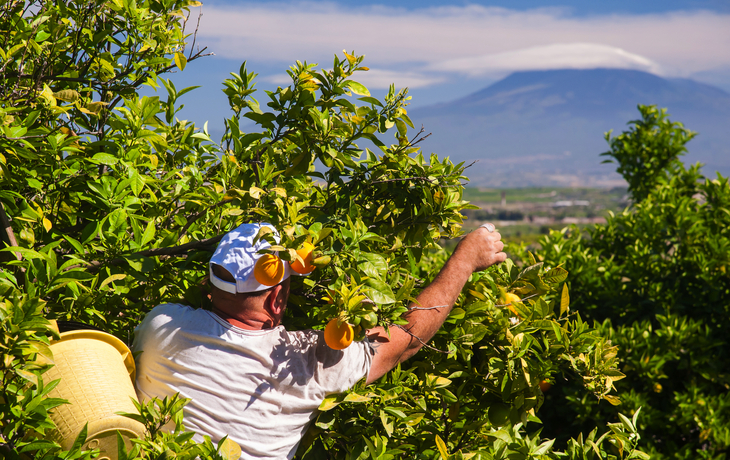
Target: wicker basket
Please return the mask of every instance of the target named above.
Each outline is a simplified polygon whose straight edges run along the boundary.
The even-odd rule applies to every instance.
[[[143,437],[145,429],[141,423],[115,414],[119,412],[137,413],[132,399],[137,400],[134,388],[135,366],[133,356],[125,344],[114,336],[103,332],[90,330],[76,330],[60,334],[60,339],[50,344],[56,365],[44,375],[45,382],[61,378],[60,384],[49,393],[49,397],[67,399],[71,404],[60,405],[51,412],[51,417],[57,428],[49,437],[60,443],[64,449],[69,449],[84,426],[88,423],[87,439],[84,450],[99,449],[103,451],[98,459],[117,460],[117,433],[119,431],[128,449],[131,443],[129,439]]]

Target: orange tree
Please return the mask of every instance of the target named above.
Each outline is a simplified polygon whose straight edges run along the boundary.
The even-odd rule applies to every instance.
[[[615,162],[628,183],[632,204],[621,213],[609,215],[606,224],[590,229],[588,239],[575,229],[553,232],[542,240],[538,258],[548,264],[561,264],[571,272],[570,283],[575,305],[589,318],[601,322],[600,331],[619,346],[620,368],[628,377],[616,384],[623,398],[623,410],[630,413],[642,408],[643,447],[656,459],[725,459],[730,448],[730,399],[727,391],[730,386],[727,331],[730,326],[730,280],[728,270],[730,260],[730,188],[727,176],[707,177],[701,174],[699,165],[684,167],[680,158],[695,133],[668,118],[665,110],[650,106],[639,106],[641,118],[632,122],[628,130],[616,136],[607,135],[610,149],[605,155]],[[544,414],[549,435],[567,439],[576,430],[584,430],[601,420],[616,418],[616,412],[597,405],[572,383],[559,381],[549,393]]]
[[[43,381],[43,371],[53,364],[47,344],[54,334],[49,318],[91,323],[128,341],[140,319],[156,304],[176,299],[206,309],[205,273],[211,252],[225,231],[244,221],[268,221],[281,231],[282,243],[274,249],[288,262],[308,262],[304,243],[314,245],[312,276],[294,278],[286,323],[289,328],[322,328],[333,318],[353,324],[357,340],[373,325],[402,326],[401,315],[447,257],[436,242],[460,235],[464,166],[420,152],[407,111],[408,93],[392,89],[379,101],[354,76],[366,70],[359,55],[345,53],[326,69],[299,61],[288,70],[292,84],[254,98],[254,74],[243,66],[222,84],[231,108],[220,143],[210,138],[206,129],[177,118],[180,97],[193,88],[179,89],[162,75],[200,57],[185,48],[188,0],[59,2],[10,1],[0,11],[2,86],[0,90],[0,213],[4,246],[0,282],[1,353],[0,446],[6,458],[77,458],[92,455],[78,451],[81,441],[69,453],[44,438],[52,426],[47,412],[63,402],[43,397],[55,383]],[[326,399],[298,454],[304,458],[540,458],[646,458],[637,449],[636,416],[610,424],[604,434],[578,435],[560,452],[541,436],[538,411],[544,399],[538,383],[562,374],[578,381],[585,395],[615,403],[612,384],[624,376],[616,367],[616,348],[570,308],[565,269],[548,268],[530,257],[520,266],[510,262],[472,276],[444,328],[418,356],[374,384]],[[192,443],[179,424],[183,401],[175,399],[143,405],[136,417],[147,425],[149,434],[122,457],[230,458],[235,449]],[[142,84],[158,89],[157,97],[139,96]],[[523,300],[512,306],[501,301],[509,291]],[[172,417],[179,423],[173,434],[160,429]]]

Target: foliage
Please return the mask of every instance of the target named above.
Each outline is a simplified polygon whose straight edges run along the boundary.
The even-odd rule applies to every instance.
[[[652,181],[632,186],[633,205],[621,213],[609,216],[607,223],[593,228],[586,239],[574,229],[551,233],[542,240],[538,258],[547,264],[560,265],[572,273],[569,282],[574,303],[589,319],[601,321],[600,331],[620,348],[621,370],[628,377],[617,383],[623,401],[622,410],[631,412],[643,407],[642,428],[643,438],[654,459],[724,459],[730,446],[730,402],[727,391],[730,386],[727,333],[730,322],[730,287],[728,271],[730,256],[730,188],[727,178],[718,175],[716,179],[704,177],[697,165],[686,169],[676,155],[694,135],[678,124],[669,122],[664,112],[652,107],[640,107],[642,119],[626,132],[611,141],[611,153],[629,182],[651,171]],[[578,427],[584,431],[600,420],[612,420],[616,415],[584,398],[576,388],[567,383],[552,390],[547,402],[546,427],[559,419],[564,431],[549,430],[551,435],[568,437]],[[676,152],[660,165],[649,168],[643,158],[651,152]],[[575,425],[569,429],[564,425],[567,420],[576,420]]]
[[[628,189],[635,201],[643,201],[659,183],[664,183],[672,176],[678,174],[680,167],[679,156],[686,152],[685,144],[697,134],[687,130],[680,123],[672,122],[667,118],[666,110],[651,106],[638,106],[642,118],[630,122],[629,130],[615,137],[611,137],[611,132],[606,133],[606,139],[611,149],[601,155],[613,158],[604,162],[617,162],[617,170],[628,183]]]
[[[50,427],[47,411],[60,402],[41,398],[53,382],[43,382],[44,365],[34,364],[50,337],[43,318],[87,322],[127,340],[144,314],[158,303],[180,299],[194,306],[207,307],[205,276],[211,251],[224,233],[243,221],[268,221],[282,231],[282,243],[271,248],[291,262],[305,240],[316,245],[315,271],[309,278],[294,277],[286,325],[290,328],[321,327],[334,317],[353,322],[361,334],[375,323],[399,328],[408,305],[447,257],[435,242],[460,235],[464,166],[419,152],[420,133],[409,137],[406,91],[391,89],[381,102],[352,77],[366,70],[359,55],[335,56],[331,70],[300,62],[290,68],[291,85],[266,93],[261,104],[254,97],[255,74],[242,67],[223,83],[231,110],[220,145],[191,123],[178,119],[179,98],[194,88],[179,89],[162,75],[202,55],[185,53],[187,0],[101,1],[90,2],[9,2],[2,11],[2,66],[0,160],[4,263],[0,275],[0,295],[5,299],[3,360],[9,385],[3,387],[3,448],[15,455],[89,456],[81,452],[62,453],[57,445],[38,441]],[[578,380],[584,394],[616,402],[612,384],[623,376],[616,368],[616,348],[570,309],[565,270],[533,261],[519,267],[511,263],[474,275],[433,346],[376,384],[325,401],[319,418],[300,454],[307,456],[390,458],[394,455],[429,458],[645,458],[637,449],[636,420],[610,425],[606,435],[578,436],[563,453],[541,436],[536,413],[543,399],[538,383],[562,374]],[[183,401],[172,399],[139,405],[139,414],[129,414],[146,424],[150,433],[121,457],[235,457],[234,442],[194,444],[180,429],[179,416]],[[499,299],[507,290],[521,296],[517,319]],[[142,84],[157,88],[163,96],[141,97],[137,91]],[[171,433],[159,428],[172,420],[178,422]],[[396,138],[392,145],[381,140],[389,130]],[[375,146],[374,151],[358,146],[365,141]]]

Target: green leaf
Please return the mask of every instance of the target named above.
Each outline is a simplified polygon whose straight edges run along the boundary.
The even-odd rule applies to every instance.
[[[543,277],[543,281],[547,283],[553,284],[563,282],[567,278],[568,274],[567,270],[559,267],[555,267],[547,272]]]
[[[103,152],[99,152],[92,157],[91,161],[98,164],[113,165],[118,164],[119,159],[113,155]]]
[[[145,246],[151,241],[152,241],[156,233],[156,229],[154,221],[150,220],[148,223],[142,236],[141,246]]]
[[[342,85],[348,87],[352,92],[358,95],[365,96],[370,96],[369,90],[363,85],[357,82],[350,80],[346,80]]]
[[[130,186],[135,196],[139,196],[139,195],[143,189],[145,184],[145,180],[143,176],[139,174],[136,170],[130,170]]]
[[[358,263],[357,268],[370,277],[372,277],[380,279],[387,271],[387,264],[384,257],[378,254],[363,252],[358,254],[357,253]]]
[[[363,287],[363,291],[375,304],[384,305],[395,303],[395,298],[391,289],[386,283],[378,279],[372,277],[365,280],[365,286]]]

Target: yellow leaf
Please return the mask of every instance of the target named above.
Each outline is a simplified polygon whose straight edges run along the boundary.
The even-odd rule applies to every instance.
[[[560,307],[560,314],[561,316],[567,312],[569,311],[569,302],[570,302],[568,289],[567,284],[564,284],[563,287],[561,296]]]
[[[37,375],[28,371],[21,369],[16,369],[16,374],[32,383],[37,386],[38,382]]]
[[[52,90],[48,87],[49,86],[44,84],[44,88],[40,95],[42,98],[46,99],[51,107],[55,107],[57,103]]]
[[[110,276],[103,281],[99,287],[99,289],[100,289],[113,282],[119,280],[126,278],[127,274],[116,274]]]
[[[356,62],[356,57],[346,52],[346,50],[343,50],[343,52],[351,65],[354,65]]]
[[[179,52],[176,52],[174,56],[174,61],[177,67],[182,71],[186,67],[187,61],[187,60],[183,54]]]
[[[604,395],[603,398],[604,399],[614,406],[622,404],[620,398],[615,396],[609,395]]]
[[[446,445],[442,438],[438,435],[436,435],[435,439],[437,447],[440,453],[442,459],[446,460],[450,457],[449,456]]]
[[[52,227],[52,223],[48,219],[44,217],[42,220],[43,226],[48,233],[50,231]]]
[[[86,105],[86,110],[88,110],[88,112],[87,112],[82,109],[82,112],[86,113],[90,113],[96,115],[98,115],[101,111],[103,107],[106,103],[98,101],[94,102],[91,102]]]
[[[344,402],[367,402],[371,400],[371,398],[367,396],[362,395],[355,393],[350,393],[344,398]]]
[[[238,460],[242,454],[240,446],[234,441],[229,438],[225,438],[218,446],[221,457],[225,460]]]
[[[320,405],[318,409],[321,411],[327,411],[332,409],[341,403],[338,400],[338,395],[330,395],[325,398]]]
[[[265,191],[255,186],[251,186],[253,187],[250,187],[249,192],[250,196],[255,199],[259,199],[261,194]],[[262,228],[266,228],[268,227],[264,227]]]
[[[75,102],[80,99],[80,95],[77,91],[70,89],[66,89],[58,92],[53,93],[55,98],[64,101],[71,102]]]

